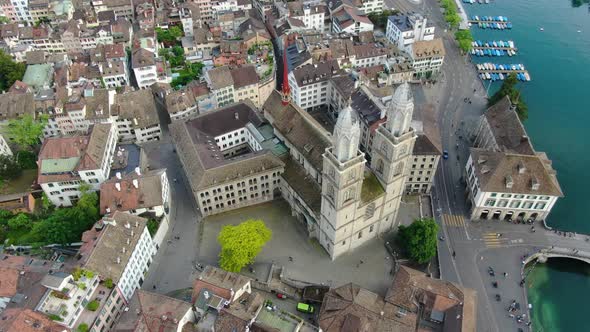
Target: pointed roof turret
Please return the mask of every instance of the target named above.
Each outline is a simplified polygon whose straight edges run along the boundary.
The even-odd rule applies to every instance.
[[[333,153],[340,162],[345,162],[355,157],[358,151],[360,138],[360,126],[358,117],[350,105],[349,105],[339,112],[339,116],[334,130],[333,143],[334,148]]]
[[[396,88],[394,92],[389,106],[387,112],[387,121],[386,128],[392,133],[398,137],[408,131],[411,123],[414,106],[412,92],[409,84],[406,82]]]

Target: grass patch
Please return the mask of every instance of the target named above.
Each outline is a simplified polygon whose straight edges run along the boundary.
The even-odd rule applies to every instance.
[[[376,177],[372,172],[365,172],[364,179],[361,192],[361,202],[369,202],[373,200],[381,195],[385,192],[381,184]]]

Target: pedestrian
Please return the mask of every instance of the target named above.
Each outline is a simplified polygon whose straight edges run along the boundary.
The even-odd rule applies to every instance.
[[[291,256],[289,256],[289,261],[292,262],[293,262],[293,257]]]
[[[454,252],[453,250],[452,257],[455,258],[456,254],[455,250]]]
[[[360,260],[360,264],[363,264],[365,262],[362,260]]]

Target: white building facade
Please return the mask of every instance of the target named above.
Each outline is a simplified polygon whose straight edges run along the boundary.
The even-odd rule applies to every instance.
[[[389,41],[400,49],[408,52],[412,44],[417,41],[430,40],[434,40],[435,27],[427,24],[428,22],[426,18],[419,14],[405,15],[407,14],[398,14],[388,18],[386,30],[386,37]]]

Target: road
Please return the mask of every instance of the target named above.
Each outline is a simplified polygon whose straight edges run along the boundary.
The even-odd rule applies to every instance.
[[[171,187],[171,204],[170,227],[167,235],[156,255],[143,285],[144,289],[164,294],[183,288],[192,287],[192,283],[198,275],[198,271],[194,268],[198,253],[200,238],[201,217],[196,209],[196,205],[183,169],[168,131],[167,118],[162,104],[156,99],[156,104],[159,113],[162,126],[162,140],[141,145],[149,161],[150,169],[166,168]]]
[[[585,241],[585,236],[565,237],[544,229],[542,224],[536,223],[537,232],[533,233],[528,225],[515,225],[507,222],[493,221],[469,221],[462,175],[470,144],[469,138],[487,104],[486,91],[468,57],[461,55],[451,35],[444,30],[446,26],[436,0],[386,0],[386,6],[406,12],[414,11],[426,13],[430,22],[437,26],[437,37],[443,38],[446,54],[442,71],[437,83],[432,87],[423,87],[423,96],[436,107],[443,150],[448,150],[449,158],[441,161],[436,175],[433,197],[436,219],[440,226],[440,235],[446,239],[439,242],[439,256],[442,278],[476,290],[478,295],[477,331],[512,331],[526,327],[508,316],[506,309],[513,300],[517,300],[525,310],[527,302],[525,288],[520,286],[523,256],[528,255],[550,246],[590,251],[590,243]],[[491,266],[495,271],[495,277],[490,276],[487,269]],[[492,281],[498,281],[499,288],[492,287]],[[500,295],[500,301],[496,301],[496,294]],[[499,239],[497,233],[503,234]]]

